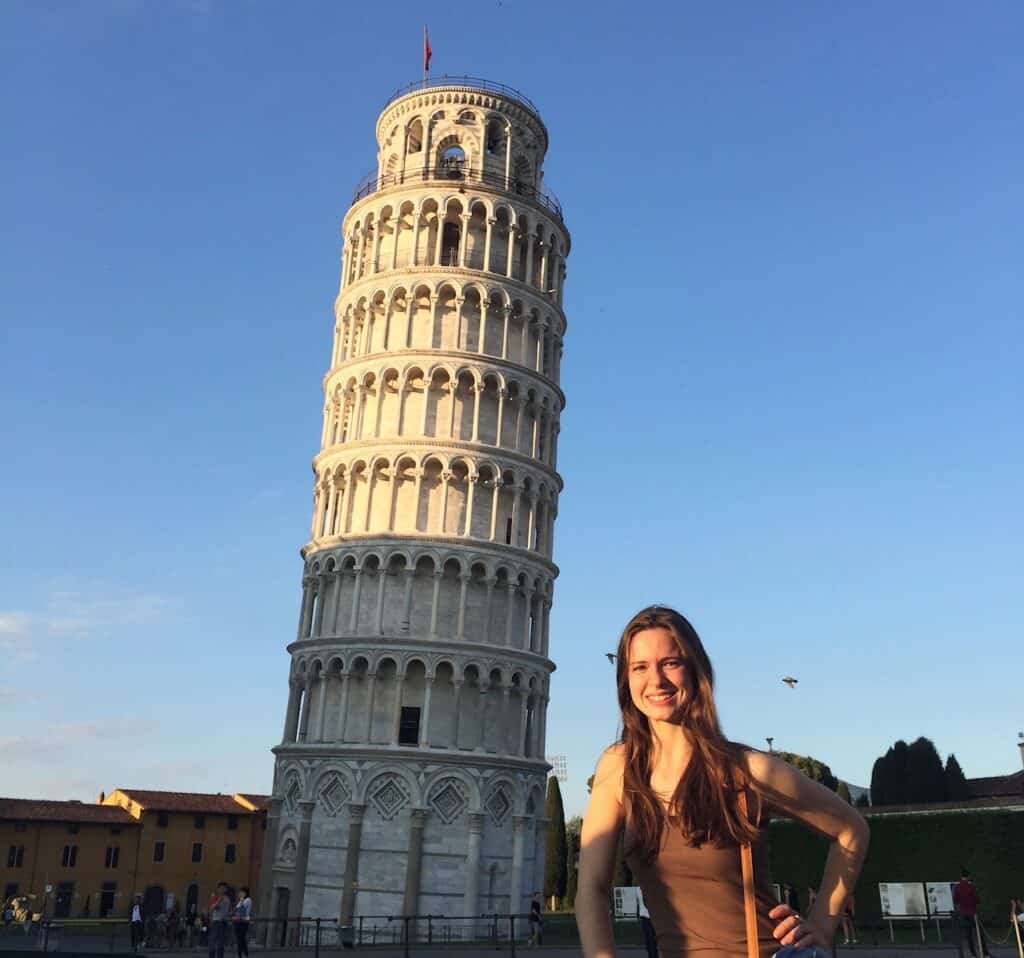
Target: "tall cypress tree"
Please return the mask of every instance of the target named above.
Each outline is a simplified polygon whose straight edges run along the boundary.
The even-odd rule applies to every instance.
[[[892,748],[889,748],[885,755],[879,757],[873,765],[870,784],[871,804],[876,805],[885,805],[890,803],[889,797],[890,791],[888,778]]]
[[[907,754],[906,779],[907,801],[911,803],[925,803],[946,801],[947,787],[942,762],[933,742],[924,736],[918,738],[909,746]]]
[[[955,755],[951,752],[947,758],[944,770],[944,775],[948,800],[953,801],[963,800],[969,797],[969,791],[964,773]]]
[[[576,898],[578,877],[577,864],[581,843],[582,816],[574,816],[566,822],[567,868],[566,901],[569,907],[573,907]]]
[[[892,748],[892,756],[887,758],[888,769],[886,775],[890,792],[888,804],[907,804],[909,800],[907,774],[909,746],[903,739],[896,741]]]
[[[546,801],[546,816],[549,820],[547,832],[544,889],[544,896],[549,897],[564,898],[566,894],[567,878],[567,847],[564,808],[557,777],[553,775],[548,778]]]

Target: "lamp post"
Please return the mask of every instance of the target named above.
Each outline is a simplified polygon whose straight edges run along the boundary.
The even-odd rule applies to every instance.
[[[767,736],[766,740],[768,744],[769,753],[773,753],[773,744],[774,738],[771,736]]]
[[[1018,742],[1017,744],[1021,754],[1022,767],[1024,767],[1024,732],[1018,732]]]

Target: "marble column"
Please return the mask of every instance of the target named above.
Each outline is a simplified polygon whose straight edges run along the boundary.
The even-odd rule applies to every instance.
[[[523,893],[523,877],[524,855],[526,832],[530,820],[527,816],[513,815],[513,840],[512,861],[509,892],[509,913],[516,915],[521,914]]]
[[[358,879],[358,868],[361,846],[363,820],[366,807],[365,804],[350,803],[348,807],[349,813],[349,826],[340,914],[341,925],[351,925],[353,920]]]
[[[303,906],[303,899],[306,885],[312,818],[315,807],[315,801],[304,800],[299,802],[299,807],[301,815],[297,852],[292,881],[290,904],[294,909],[296,915],[304,915]]]
[[[307,680],[304,684],[300,718],[299,720],[297,740],[304,743],[307,739],[310,716],[311,693],[312,689],[311,682]]]
[[[344,672],[341,676],[342,687],[340,700],[336,734],[335,740],[343,743],[346,729],[350,679],[350,673]]]
[[[421,716],[421,723],[419,733],[419,748],[426,748],[430,746],[429,737],[429,727],[431,707],[432,690],[435,679],[434,673],[425,673],[425,680],[424,701]]]
[[[527,891],[531,894],[535,891],[540,891],[543,895],[544,881],[544,871],[546,852],[546,842],[549,820],[538,816],[535,823],[534,858],[534,866],[532,882],[532,888]]]
[[[465,868],[464,914],[467,918],[477,916],[479,909],[478,901],[480,864],[482,835],[484,823],[484,813],[470,812],[468,816],[468,843]]]
[[[330,675],[328,671],[322,671],[319,678],[319,695],[317,720],[313,740],[322,742],[326,740],[325,735],[326,707],[328,695],[329,683]]]
[[[428,809],[422,808],[415,808],[411,811],[410,822],[409,842],[407,856],[403,905],[403,915],[417,915],[421,878],[422,856],[424,830]]]
[[[267,811],[267,825],[263,842],[263,856],[260,874],[260,887],[257,899],[257,914],[267,917],[271,916],[271,901],[274,885],[274,865],[276,858],[281,815],[282,799],[277,796],[271,796]],[[262,933],[266,936],[266,928]]]
[[[294,679],[289,682],[289,695],[286,713],[286,719],[282,742],[295,742],[298,728],[301,688],[300,683]]]

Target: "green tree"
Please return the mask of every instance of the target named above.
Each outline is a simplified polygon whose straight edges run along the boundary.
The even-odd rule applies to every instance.
[[[573,816],[566,824],[567,860],[567,875],[566,898],[569,907],[573,907],[576,898],[578,874],[577,872],[578,858],[581,846],[580,841],[582,822],[582,816]]]
[[[831,790],[836,791],[838,782],[828,765],[810,756],[804,756],[789,752],[777,751],[776,755],[797,768],[808,777],[824,785]]]
[[[547,831],[544,886],[544,896],[549,897],[564,898],[566,893],[567,877],[567,847],[564,808],[557,777],[553,775],[548,778],[546,801],[546,816],[549,822]]]
[[[891,755],[888,759],[887,777],[890,794],[887,804],[908,804],[907,771],[909,745],[902,739],[896,741],[891,750]]]
[[[960,801],[969,797],[969,791],[964,773],[955,755],[951,752],[947,758],[944,770],[944,776],[946,784],[947,797],[948,801]]]
[[[848,786],[845,781],[840,781],[836,790],[839,797],[846,801],[847,803],[852,804],[852,797]]]
[[[620,836],[617,849],[615,867],[613,874],[613,887],[633,886],[634,882],[633,875],[628,865],[625,860],[624,847],[624,837]]]
[[[876,805],[883,805],[888,804],[889,788],[888,777],[889,762],[892,752],[891,747],[886,754],[877,758],[873,765],[870,786],[871,802]]]
[[[942,762],[933,742],[924,736],[918,738],[908,747],[906,770],[906,798],[909,803],[928,803],[945,801],[947,797],[947,786]]]

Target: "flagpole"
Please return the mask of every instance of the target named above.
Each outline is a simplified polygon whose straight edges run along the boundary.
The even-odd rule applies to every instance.
[[[428,59],[426,53],[429,47],[428,25],[424,24],[424,58],[423,81],[424,90],[427,88],[428,80]]]

